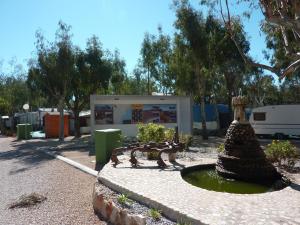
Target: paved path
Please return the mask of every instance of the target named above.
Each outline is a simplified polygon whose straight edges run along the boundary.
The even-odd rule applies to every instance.
[[[179,167],[162,170],[156,166],[156,162],[142,161],[143,165],[136,169],[131,167],[123,157],[122,163],[115,168],[108,164],[103,168],[99,175],[98,179],[112,188],[118,191],[127,192],[134,198],[154,207],[162,209],[164,213],[173,219],[178,219],[187,216],[195,224],[251,224],[300,224],[300,178],[298,173],[296,177],[295,184],[282,190],[274,192],[259,194],[235,194],[215,192],[206,190],[190,185],[181,178]],[[202,161],[194,162],[186,162],[182,161],[178,163],[186,166],[197,163],[210,163],[215,161],[211,159],[202,159]]]
[[[13,138],[6,138],[0,135],[0,189],[1,193],[0,202],[0,224],[12,225],[41,224],[106,224],[105,222],[101,222],[98,217],[94,215],[91,200],[93,183],[95,182],[95,178],[76,169],[60,161],[39,152],[33,150],[30,145],[15,141]],[[41,204],[30,208],[8,209],[7,206],[23,194],[29,194],[33,192],[37,192],[47,197],[47,200]]]

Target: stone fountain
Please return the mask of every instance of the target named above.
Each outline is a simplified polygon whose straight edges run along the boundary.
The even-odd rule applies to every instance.
[[[259,143],[255,135],[254,129],[246,119],[245,114],[245,107],[247,104],[247,98],[240,95],[233,98],[232,103],[234,110],[234,120],[231,124],[226,134],[223,152],[219,153],[216,167],[217,173],[224,177],[244,180],[259,181],[274,180],[280,178],[280,174],[276,170],[274,166],[266,159],[266,156]]]

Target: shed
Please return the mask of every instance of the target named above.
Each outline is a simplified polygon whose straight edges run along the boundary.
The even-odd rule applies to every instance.
[[[59,136],[59,124],[60,116],[59,112],[49,112],[44,116],[45,124],[45,134],[46,138],[58,138]],[[64,137],[69,136],[69,113],[64,113]]]

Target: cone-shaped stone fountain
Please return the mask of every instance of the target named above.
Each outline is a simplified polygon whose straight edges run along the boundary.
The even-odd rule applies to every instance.
[[[234,120],[231,124],[226,134],[223,152],[219,153],[216,168],[217,172],[223,177],[236,179],[257,181],[260,180],[273,180],[278,179],[280,175],[271,163],[267,161],[266,156],[259,143],[255,135],[255,133],[252,127],[245,117],[245,107],[247,104],[247,98],[244,96],[237,96],[232,99],[232,104],[234,108]]]

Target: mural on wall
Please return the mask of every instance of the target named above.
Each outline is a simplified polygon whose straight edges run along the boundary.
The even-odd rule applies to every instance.
[[[104,124],[112,124],[117,123],[126,124],[149,123],[177,123],[177,117],[176,104],[134,104],[130,105],[122,104],[122,107],[115,105],[116,106],[110,105],[99,104],[95,106],[95,123],[99,125]]]
[[[176,123],[177,121],[177,115],[176,108],[176,104],[164,104],[166,105],[160,104],[154,105],[150,104],[146,104],[143,106],[142,117],[142,122],[145,123],[151,123],[149,122],[156,123]]]
[[[95,124],[113,124],[113,106],[111,105],[104,105],[98,104],[100,105],[95,105]]]
[[[149,122],[156,123],[177,123],[177,119],[176,104],[155,104],[157,105],[149,104],[143,104],[145,105],[139,104],[135,104],[133,105],[132,106],[132,123],[151,123]]]
[[[132,122],[133,124],[138,123],[142,123],[143,121],[142,112],[143,114],[143,104],[133,104],[132,107]]]

